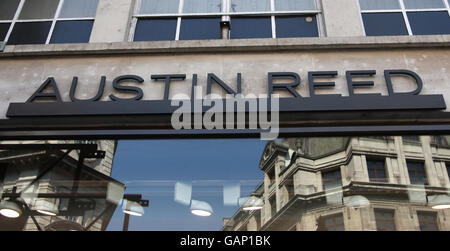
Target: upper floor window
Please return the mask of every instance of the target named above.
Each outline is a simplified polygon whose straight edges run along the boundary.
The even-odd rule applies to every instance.
[[[344,231],[345,229],[344,221],[342,212],[337,214],[325,216],[321,216],[318,221],[318,231]]]
[[[219,39],[224,37],[233,39],[246,38],[274,38],[297,37],[319,37],[319,27],[318,18],[320,14],[316,0],[138,0],[133,21],[134,28],[129,40],[138,41],[190,40]],[[223,31],[221,23],[229,23],[229,30]]]
[[[99,0],[0,0],[0,41],[6,41],[8,45],[31,44],[68,43],[88,43],[95,18]]]
[[[365,32],[367,36],[409,35],[423,35],[450,34],[450,9],[448,0],[363,0],[359,0]]]

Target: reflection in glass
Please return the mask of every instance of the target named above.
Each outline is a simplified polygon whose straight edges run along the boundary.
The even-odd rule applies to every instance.
[[[143,14],[163,14],[178,13],[179,11],[179,0],[142,0],[141,5],[140,12],[138,13]]]
[[[361,10],[381,10],[396,9],[400,9],[400,6],[398,0],[359,0],[360,4]]]
[[[394,231],[396,230],[395,223],[395,211],[390,209],[378,209],[378,208],[374,210],[374,211],[376,223],[377,231]]]
[[[437,216],[435,212],[423,211],[418,211],[417,214],[419,222],[420,231],[435,231],[439,230],[437,223]]]
[[[183,9],[183,13],[221,13],[222,11],[222,5],[221,0],[184,0]]]
[[[0,20],[11,20],[13,19],[20,1],[21,0],[1,0],[0,3]]]
[[[310,10],[314,10],[316,9],[315,4],[315,0],[275,0],[275,10],[278,11],[299,11]]]
[[[231,3],[231,12],[259,12],[270,11],[270,0],[232,0]]]
[[[418,9],[437,8],[445,8],[445,6],[442,0],[403,0],[406,9]]]
[[[72,18],[91,17],[95,17],[99,0],[65,0],[59,16],[61,18]]]
[[[38,0],[40,1],[32,0],[26,0],[21,12],[19,19],[53,19],[55,15],[59,2],[59,0]]]

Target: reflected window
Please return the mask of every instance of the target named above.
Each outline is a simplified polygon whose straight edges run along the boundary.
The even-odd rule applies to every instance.
[[[20,2],[20,0],[1,0],[0,3],[0,20],[11,20],[13,19],[16,12],[18,6]]]
[[[22,10],[20,14],[19,19],[53,19],[55,15],[59,2],[59,0],[42,0],[38,1],[34,0],[25,0],[25,2],[22,8]]]
[[[278,11],[292,11],[296,10],[300,11],[309,10],[314,10],[316,9],[314,0],[304,0],[300,1],[296,0],[275,0],[275,10]]]
[[[417,214],[419,222],[419,226],[421,231],[438,231],[439,229],[437,223],[437,214],[434,212],[420,212],[420,210]]]
[[[231,11],[234,12],[262,12],[269,11],[271,10],[270,1],[271,0],[232,0],[231,3]]]
[[[96,15],[97,8],[99,0],[64,0],[64,3],[62,7],[61,12],[59,17],[62,18],[80,18],[89,17],[94,18]]]
[[[322,175],[323,189],[326,190],[335,188],[343,186],[342,185],[342,178],[340,169],[334,169],[334,170],[322,172]]]
[[[318,221],[318,231],[344,231],[345,227],[342,213],[337,213],[339,214],[335,214],[326,216],[321,216]]]
[[[375,1],[369,0],[359,0],[365,31],[367,36],[411,35],[427,35],[450,34],[450,26],[449,7],[445,5],[442,0],[379,0]]]
[[[407,161],[407,167],[411,185],[412,184],[419,185],[426,185],[427,183],[426,173],[425,171],[424,162],[414,161]]]
[[[267,174],[269,181],[269,186],[273,186],[271,185],[275,184],[275,170],[276,169],[272,168],[271,169]]]
[[[415,135],[410,135],[406,136],[402,136],[403,141],[414,142],[420,142],[420,140],[419,136]]]
[[[369,176],[370,181],[373,182],[387,182],[388,180],[387,181],[386,169],[385,160],[367,159],[367,165]]]
[[[220,13],[222,10],[222,1],[220,0],[184,0],[183,7],[183,13]]]
[[[396,230],[395,223],[395,212],[394,210],[382,209],[375,209],[374,211],[376,223],[377,231],[394,231]]]

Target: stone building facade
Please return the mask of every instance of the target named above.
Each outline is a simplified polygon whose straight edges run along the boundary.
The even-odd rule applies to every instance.
[[[113,210],[104,211],[111,205],[107,199],[108,189],[118,186],[123,187],[120,182],[110,178],[111,174],[114,155],[117,143],[116,141],[72,141],[68,140],[62,141],[58,140],[40,141],[3,141],[1,145],[17,145],[16,150],[0,150],[0,159],[0,197],[5,200],[13,198],[14,194],[19,195],[19,200],[24,202],[33,213],[34,219],[24,211],[21,217],[12,219],[0,216],[0,230],[22,230],[26,231],[45,230],[91,230],[96,231],[106,229]],[[96,144],[98,150],[104,152],[103,158],[84,158],[80,176],[76,179],[81,150],[72,150],[69,154],[63,155],[68,149],[50,149],[44,146],[43,149],[39,149],[39,145],[72,145],[75,144]],[[77,186],[76,194],[86,194],[87,196],[70,197],[69,195],[74,192],[73,187]],[[38,146],[35,150],[19,148],[25,144],[29,145]],[[37,210],[53,211],[56,215],[46,215]],[[75,180],[79,180],[76,186]]]
[[[398,230],[402,231],[425,230],[449,230],[450,226],[448,219],[450,213],[448,209],[440,210],[432,208],[431,199],[433,195],[441,194],[448,197],[450,187],[449,174],[450,146],[447,142],[448,137],[426,136],[390,136],[384,137],[318,138],[296,138],[287,139],[282,142],[272,142],[268,144],[261,159],[260,167],[264,174],[264,181],[254,194],[258,194],[265,202],[262,210],[247,212],[240,209],[225,225],[224,230],[291,230],[296,231],[337,230],[359,231],[364,230]]]

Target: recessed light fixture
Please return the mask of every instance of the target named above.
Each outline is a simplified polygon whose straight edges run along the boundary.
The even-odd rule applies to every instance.
[[[430,206],[434,209],[450,209],[450,196],[445,194],[440,194],[442,195],[436,195],[428,196],[428,202]]]
[[[50,201],[49,201],[41,199],[37,200],[35,205],[34,208],[36,211],[44,215],[51,216],[55,216],[58,214],[58,210],[56,204]]]
[[[204,201],[192,200],[191,203],[191,208],[190,206],[191,213],[197,216],[207,217],[212,215],[213,211],[213,210],[210,204]]]
[[[144,208],[137,202],[128,200],[124,200],[123,203],[123,208],[122,208],[124,213],[134,216],[143,216],[144,214]]]
[[[12,201],[8,201],[2,200],[4,201],[0,201],[0,214],[6,217],[11,218],[17,218],[21,216],[22,214],[22,210],[21,206],[19,206],[17,202]]]
[[[260,210],[263,208],[264,204],[263,200],[261,198],[254,196],[250,196],[252,197],[240,198],[239,200],[239,204],[242,204],[242,207],[244,211],[251,211]]]

